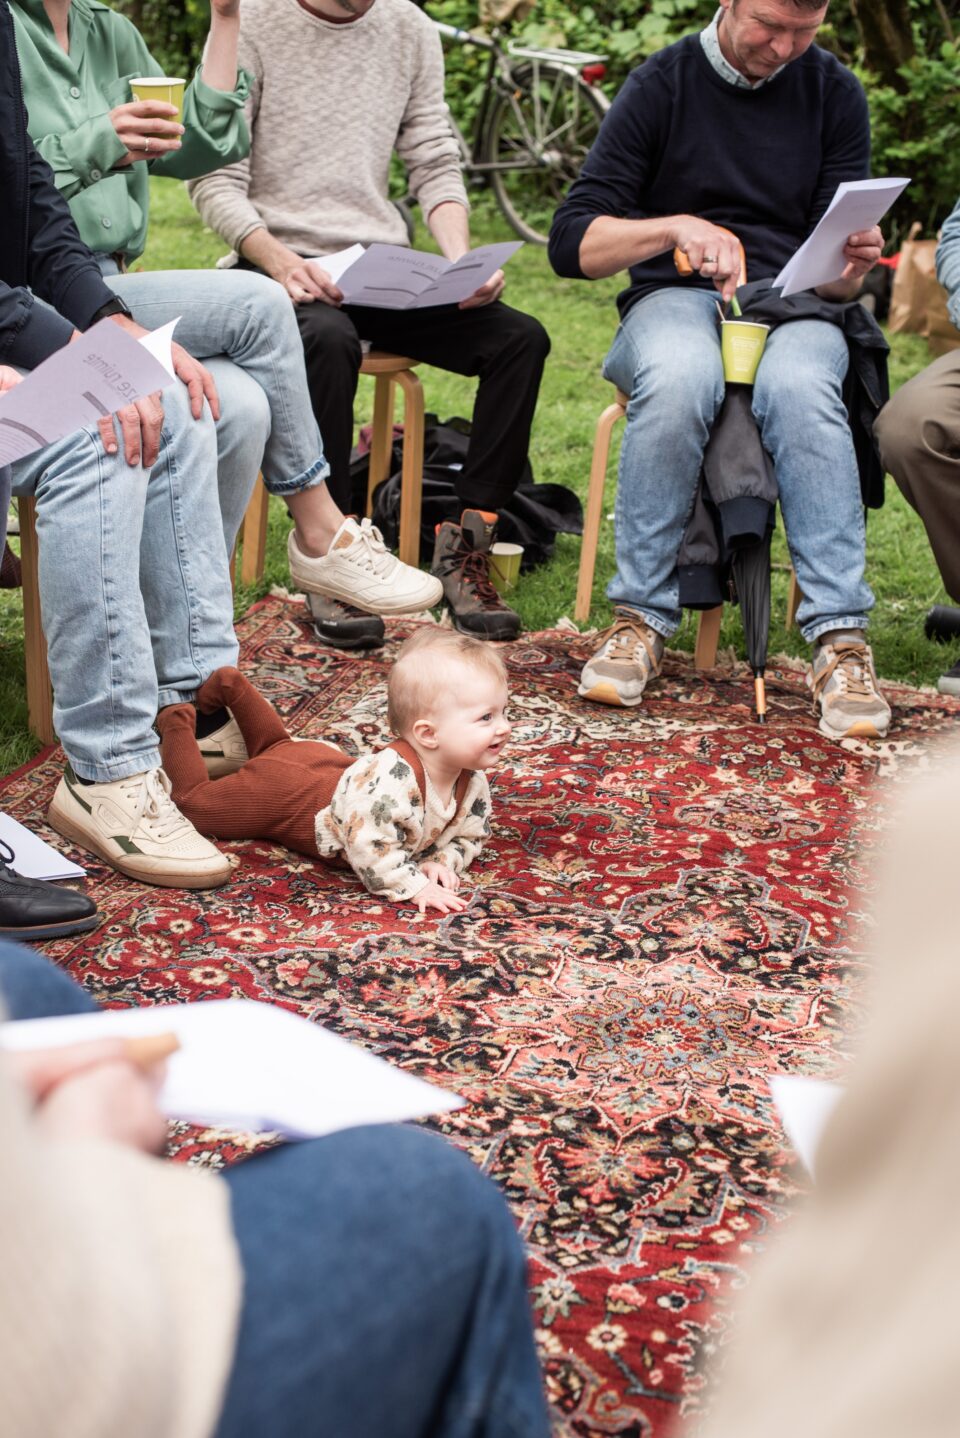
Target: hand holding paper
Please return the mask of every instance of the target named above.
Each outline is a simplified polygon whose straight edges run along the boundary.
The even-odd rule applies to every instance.
[[[99,422],[170,383],[173,373],[132,335],[107,317],[48,358],[19,383],[0,395],[0,465],[10,464],[78,430]],[[165,327],[167,350],[172,326]],[[162,345],[159,334],[150,339]]]
[[[312,258],[308,263],[323,270],[342,292],[344,303],[400,310],[458,304],[473,300],[479,290],[494,278],[503,265],[522,245],[519,241],[482,246],[470,251],[455,262],[446,261],[442,256],[401,246],[373,244],[366,249],[359,245],[331,254]]]
[[[168,1059],[166,1080],[159,1096],[159,1106],[166,1116],[234,1129],[279,1131],[292,1138],[317,1136],[361,1124],[401,1121],[460,1108],[463,1102],[458,1096],[432,1086],[314,1024],[269,1004],[237,999],[94,1013],[0,1024],[0,1049],[21,1052],[91,1039],[175,1034],[181,1047]]]
[[[781,291],[783,297],[805,290],[835,283],[843,277],[848,263],[844,250],[850,237],[871,231],[910,182],[904,178],[889,178],[840,183],[828,208],[813,232],[787,263],[773,282]]]

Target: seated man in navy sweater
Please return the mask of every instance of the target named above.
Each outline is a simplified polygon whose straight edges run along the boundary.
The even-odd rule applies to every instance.
[[[551,264],[564,277],[600,278],[629,268],[630,285],[619,297],[621,324],[605,363],[605,375],[630,397],[620,467],[616,519],[617,571],[607,590],[617,615],[581,675],[580,694],[607,704],[637,705],[679,623],[677,553],[694,497],[703,451],[724,392],[715,300],[735,292],[743,242],[750,279],[772,278],[811,232],[840,183],[869,175],[869,129],[866,99],[858,81],[837,59],[812,43],[828,6],[808,0],[723,0],[710,27],[657,53],[630,75],[606,118],[581,174],[555,216],[550,243]],[[814,647],[812,682],[822,731],[831,736],[884,736],[891,710],[879,692],[865,630],[873,596],[864,579],[865,543],[858,471],[842,393],[849,357],[842,327],[805,318],[772,331],[756,378],[753,407],[765,447],[774,460],[790,550],[803,598],[798,617],[803,635]],[[847,239],[845,277],[817,293],[829,302],[850,300],[881,253],[882,236],[874,229]],[[686,252],[695,273],[683,279],[672,262],[674,246]]]

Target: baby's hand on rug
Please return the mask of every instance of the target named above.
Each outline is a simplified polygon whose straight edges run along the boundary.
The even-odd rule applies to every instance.
[[[417,906],[421,913],[425,912],[427,908],[434,908],[444,913],[456,912],[467,908],[467,901],[439,884],[431,880],[410,900]]]
[[[446,865],[433,861],[428,860],[420,865],[420,870],[432,883],[453,891],[459,890],[460,885],[460,876]]]

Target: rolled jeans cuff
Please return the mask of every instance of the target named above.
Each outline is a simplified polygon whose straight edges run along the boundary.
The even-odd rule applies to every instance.
[[[661,617],[640,606],[634,606],[618,600],[614,602],[614,609],[616,614],[623,614],[629,617],[638,617],[651,629],[666,640],[670,638],[677,632],[679,624],[670,624]]]
[[[264,485],[270,494],[282,497],[306,491],[319,486],[328,480],[330,473],[330,466],[322,455],[303,473],[291,479],[279,480],[263,476]]]
[[[868,626],[868,617],[862,614],[855,616],[842,616],[838,618],[819,619],[802,627],[801,632],[803,637],[809,644],[813,644],[821,635],[836,630],[858,630],[865,631]]]
[[[88,764],[78,760],[68,752],[67,756],[74,773],[81,779],[94,783],[107,783],[119,781],[161,767],[161,759],[159,748],[155,746],[125,758],[107,763]]]

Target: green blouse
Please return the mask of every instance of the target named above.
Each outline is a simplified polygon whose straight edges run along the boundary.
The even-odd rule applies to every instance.
[[[114,167],[126,152],[109,118],[109,110],[134,98],[128,85],[131,78],[164,74],[131,22],[97,0],[72,0],[69,21],[69,56],[59,46],[40,0],[11,0],[31,138],[54,172],[55,183],[68,201],[83,241],[95,252],[121,253],[130,261],[142,253],[146,244],[150,173],[185,179],[196,178],[245,157],[249,150],[249,133],[243,109],[251,82],[246,71],[239,71],[237,88],[228,94],[211,88],[197,75],[185,90],[182,147],[149,162],[139,161],[115,171]]]

